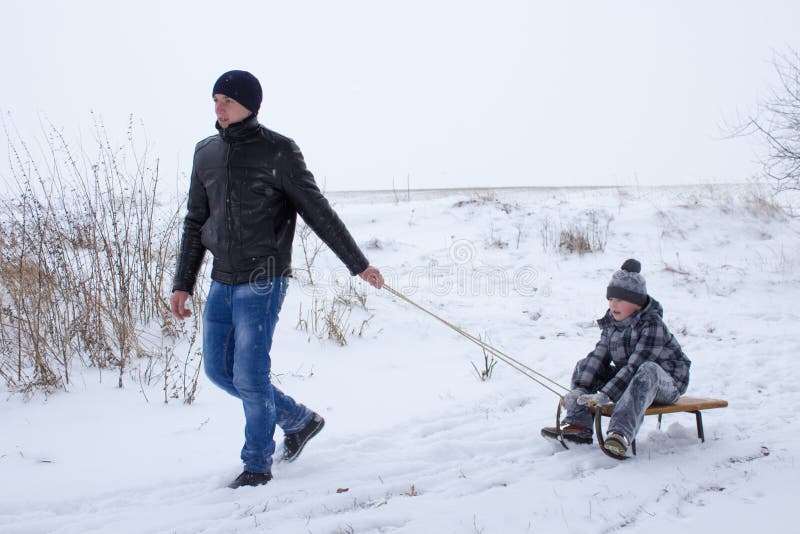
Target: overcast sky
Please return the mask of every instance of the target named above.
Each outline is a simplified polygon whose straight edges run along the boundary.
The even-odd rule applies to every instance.
[[[169,180],[177,180],[175,169],[188,173],[195,142],[215,132],[211,88],[219,74],[233,68],[249,70],[261,80],[265,97],[259,118],[265,125],[296,140],[320,183],[329,190],[405,187],[407,176],[412,188],[474,186],[659,184],[744,181],[757,172],[755,139],[724,139],[726,123],[751,113],[776,82],[772,61],[775,53],[800,48],[800,2],[771,0],[703,1],[418,1],[389,2],[371,1],[80,1],[4,0],[0,36],[0,108],[27,135],[37,130],[44,116],[74,138],[88,134],[93,110],[112,133],[124,134],[130,113],[144,123],[152,150],[159,155]]]

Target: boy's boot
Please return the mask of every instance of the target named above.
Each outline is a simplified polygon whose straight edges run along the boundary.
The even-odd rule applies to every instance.
[[[627,459],[627,452],[629,444],[629,440],[621,433],[613,431],[609,431],[604,442],[604,449],[608,454],[617,459]]]
[[[541,429],[541,436],[551,439],[558,439],[560,434],[565,441],[581,444],[593,444],[593,437],[592,430],[586,427],[569,424],[561,427],[560,432],[558,427],[545,427]]]

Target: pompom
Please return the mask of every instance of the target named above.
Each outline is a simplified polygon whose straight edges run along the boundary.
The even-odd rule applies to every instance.
[[[641,266],[640,262],[634,259],[628,259],[622,264],[621,269],[625,271],[630,272],[641,273]]]

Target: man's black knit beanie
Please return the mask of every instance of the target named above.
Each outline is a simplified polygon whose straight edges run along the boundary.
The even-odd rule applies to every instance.
[[[231,70],[221,75],[215,83],[213,87],[212,96],[215,94],[223,94],[235,100],[247,109],[258,115],[262,99],[262,88],[257,78],[247,71],[237,70]]]

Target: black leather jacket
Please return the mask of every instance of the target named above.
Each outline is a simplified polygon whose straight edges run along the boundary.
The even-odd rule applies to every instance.
[[[198,143],[195,150],[186,216],[173,289],[192,293],[205,251],[210,250],[214,257],[211,279],[227,284],[239,284],[277,276],[290,276],[292,245],[298,213],[354,275],[369,267],[367,260],[340,219],[320,191],[297,146],[292,140],[269,130],[259,123],[254,115],[223,130],[216,124],[220,133]]]

